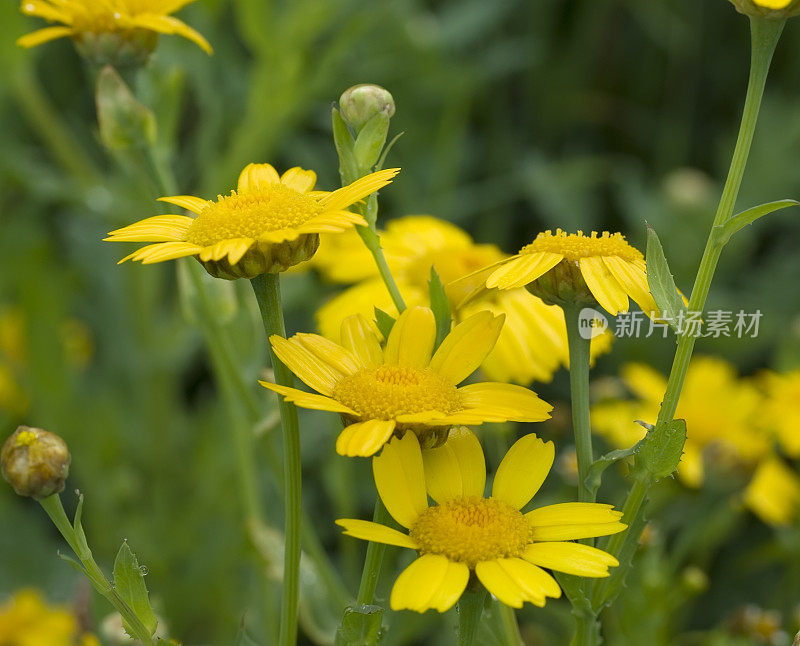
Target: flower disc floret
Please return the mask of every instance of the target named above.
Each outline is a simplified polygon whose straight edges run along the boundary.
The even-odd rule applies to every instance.
[[[346,406],[359,413],[362,418],[386,420],[394,419],[401,415],[432,411],[448,414],[461,409],[461,399],[455,386],[430,370],[423,370],[407,366],[383,366],[366,369],[344,378],[338,383],[334,391],[334,397]]]
[[[592,257],[615,256],[629,261],[644,260],[643,255],[636,249],[630,245],[621,233],[611,233],[607,231],[600,233],[593,231],[588,236],[578,229],[577,234],[570,234],[558,228],[554,234],[550,231],[541,232],[534,241],[521,249],[520,254],[532,254],[542,252],[548,252],[562,255],[565,260],[574,262],[584,258]]]
[[[531,542],[531,527],[521,512],[505,502],[489,498],[473,496],[447,500],[442,504],[428,508],[410,529],[409,535],[417,543],[419,554],[437,554],[445,556],[451,561],[465,563],[472,569],[480,562],[503,558],[520,557]]]

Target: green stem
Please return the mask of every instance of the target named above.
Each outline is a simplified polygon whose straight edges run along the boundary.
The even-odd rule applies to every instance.
[[[406,305],[397,285],[392,275],[381,246],[379,235],[374,230],[367,226],[359,226],[355,228],[375,260],[380,276],[388,290],[393,302],[399,313],[401,313],[406,309]]]
[[[90,548],[77,535],[75,529],[65,513],[60,496],[57,494],[39,501],[40,504],[83,565],[84,572],[98,593],[105,597],[123,618],[130,629],[133,638],[141,642],[146,646],[154,646],[156,641],[128,603],[118,594],[94,560]]]
[[[470,585],[460,598],[457,606],[459,618],[458,646],[472,646],[475,639],[483,612],[487,591],[482,585]]]
[[[522,646],[524,643],[521,636],[518,624],[515,609],[497,601],[498,612],[505,637],[505,642],[507,646]]]
[[[301,497],[302,482],[298,415],[295,406],[281,397],[279,404],[283,434],[285,499],[285,540],[284,567],[279,644],[283,646],[291,646],[297,643],[297,618],[298,614],[300,547],[302,508]],[[264,274],[251,280],[259,306],[271,354],[276,383],[291,388],[294,384],[293,374],[272,351],[268,340],[273,334],[286,337],[280,290],[279,274]]]
[[[357,604],[369,605],[373,603],[385,549],[385,543],[369,542],[357,598]],[[379,495],[376,500],[373,516],[373,522],[383,525],[388,524],[390,516]]]
[[[590,354],[590,338],[584,338],[579,328],[579,321],[581,306],[575,305],[564,308],[570,364],[570,373],[571,406],[574,438],[577,456],[578,474],[578,497],[580,502],[593,502],[594,496],[588,482],[589,471],[594,461],[590,423],[589,382]]]

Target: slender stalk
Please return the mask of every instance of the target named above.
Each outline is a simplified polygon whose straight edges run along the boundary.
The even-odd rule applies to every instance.
[[[297,618],[298,614],[301,519],[302,515],[301,490],[302,482],[298,415],[295,406],[281,398],[279,404],[283,433],[285,500],[285,537],[284,570],[279,641],[280,646],[294,645],[297,641]],[[286,336],[280,291],[279,274],[264,274],[251,280],[261,313],[267,338],[274,334]],[[292,373],[272,351],[269,345],[276,382],[284,386],[291,387],[295,384]]]
[[[522,646],[524,643],[521,636],[518,624],[515,609],[497,601],[498,612],[504,635],[505,635],[505,642],[506,646]]]
[[[392,275],[381,246],[379,234],[369,227],[363,226],[356,227],[357,231],[375,260],[380,276],[388,290],[394,304],[398,311],[401,312],[406,309],[406,305],[397,285]]]
[[[481,585],[470,585],[462,595],[458,602],[457,606],[459,618],[458,646],[472,646],[476,637],[482,616],[487,593],[485,588]]]
[[[147,646],[154,646],[156,641],[134,611],[116,591],[94,560],[91,552],[85,544],[76,534],[75,529],[65,513],[60,497],[56,494],[40,501],[40,504],[83,565],[85,574],[99,594],[106,598],[123,618],[130,629],[133,637]]]
[[[373,602],[376,588],[385,551],[385,543],[369,542],[357,598],[357,604],[369,605]],[[379,495],[376,500],[373,516],[373,522],[383,525],[386,525],[389,521],[389,514]]]

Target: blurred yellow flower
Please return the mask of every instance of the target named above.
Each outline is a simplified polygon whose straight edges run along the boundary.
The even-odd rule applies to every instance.
[[[19,46],[32,47],[58,38],[70,36],[79,44],[103,34],[114,34],[122,37],[123,41],[136,40],[147,32],[155,34],[176,34],[191,40],[209,54],[213,51],[207,40],[198,32],[170,14],[195,0],[21,0],[21,11],[27,15],[39,17],[62,25],[44,28],[23,36],[16,41]]]
[[[333,192],[312,190],[316,182],[316,173],[296,167],[286,171],[281,177],[270,164],[249,164],[240,174],[236,191],[212,201],[192,196],[171,196],[158,199],[192,211],[197,216],[158,215],[111,232],[106,241],[153,242],[119,261],[135,260],[148,264],[195,255],[211,275],[227,279],[244,278],[282,271],[311,257],[318,247],[318,233],[340,233],[358,224],[367,225],[362,216],[345,209],[390,183],[400,169],[389,169],[375,172]]]
[[[537,295],[556,303],[587,303],[595,301],[612,315],[629,310],[629,299],[633,299],[647,315],[658,311],[649,290],[644,256],[627,242],[623,234],[604,232],[599,235],[593,231],[588,237],[581,231],[571,235],[559,229],[554,233],[547,231],[540,233],[534,241],[522,248],[517,255],[486,268],[485,287],[505,290],[525,287]]]
[[[752,465],[769,453],[771,444],[767,435],[757,431],[754,418],[761,410],[762,398],[754,383],[737,377],[734,367],[719,358],[697,357],[690,364],[675,417],[686,421],[688,435],[677,473],[686,486],[700,487],[704,479],[703,453],[713,452],[715,460],[725,460]],[[621,372],[624,383],[637,399],[632,400],[603,402],[592,407],[592,428],[616,447],[628,448],[644,437],[645,429],[634,420],[655,423],[666,388],[666,379],[647,365],[634,363],[625,365]]]
[[[497,469],[490,498],[484,497],[486,470],[484,454],[476,437],[465,427],[452,428],[446,443],[439,448],[422,451],[413,432],[392,440],[372,463],[378,493],[392,517],[407,530],[407,534],[374,522],[345,518],[337,521],[347,535],[365,540],[415,549],[419,556],[399,575],[391,591],[390,604],[393,610],[409,609],[420,613],[432,608],[442,613],[454,605],[463,593],[472,571],[491,594],[503,603],[519,609],[525,601],[543,607],[547,597],[559,598],[562,589],[544,568],[584,577],[606,577],[618,562],[613,556],[596,548],[569,541],[618,533],[627,527],[619,521],[621,514],[608,505],[596,503],[560,503],[521,513],[547,477],[554,459],[554,443],[544,442],[532,433],[513,444]],[[436,502],[429,507],[428,495]]]
[[[75,616],[68,607],[47,604],[37,591],[30,589],[24,589],[19,591],[8,601],[0,606],[0,646],[67,646],[88,645],[92,642],[85,642],[85,637],[79,637],[79,628]]]
[[[780,444],[784,452],[788,455],[795,458],[800,457],[800,369],[784,374],[769,372],[760,375],[759,382],[765,394],[765,401],[758,420],[760,426],[767,432],[773,435]]]
[[[749,15],[763,16],[769,18],[781,19],[793,16],[800,12],[800,0],[731,0],[735,7],[742,13]]]
[[[520,386],[490,382],[457,386],[477,369],[496,342],[504,319],[487,312],[475,314],[455,327],[433,353],[436,331],[433,312],[427,308],[416,306],[405,310],[395,323],[383,349],[368,320],[357,314],[343,321],[341,333],[342,347],[318,334],[296,334],[288,340],[274,334],[270,339],[274,352],[300,379],[320,394],[313,394],[267,382],[261,384],[301,407],[340,413],[346,426],[336,441],[337,453],[348,456],[370,456],[379,451],[395,432],[414,431],[425,446],[442,444],[451,425],[511,421],[539,422],[547,419],[552,407],[531,391]]]
[[[485,291],[478,297],[462,305],[473,283],[454,284],[455,280],[506,257],[496,245],[476,244],[468,234],[453,224],[433,217],[420,215],[403,217],[390,221],[381,237],[387,261],[400,290],[409,305],[429,305],[428,283],[432,266],[444,284],[456,320],[462,320],[481,310],[487,310],[497,315],[505,314],[506,320],[496,345],[481,367],[488,379],[529,385],[532,381],[548,382],[560,365],[569,363],[563,312],[559,307],[547,305],[524,289]],[[397,311],[376,270],[374,261],[357,234],[353,232],[339,236],[321,236],[320,248],[311,263],[324,277],[334,282],[358,283],[331,299],[317,311],[316,320],[322,335],[337,341],[341,322],[355,312],[371,319],[375,306],[396,316]],[[613,335],[608,334],[592,339],[592,357],[608,351]]]
[[[743,494],[743,500],[746,506],[765,522],[772,525],[787,525],[795,521],[800,510],[800,478],[795,470],[791,469],[781,460],[774,456],[770,456],[760,462]]]

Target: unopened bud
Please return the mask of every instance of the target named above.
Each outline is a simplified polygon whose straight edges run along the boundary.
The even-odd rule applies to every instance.
[[[159,35],[154,31],[143,29],[134,29],[122,31],[84,31],[74,35],[73,40],[80,55],[90,63],[99,67],[107,65],[111,65],[118,69],[143,66],[157,45]]]
[[[763,17],[771,19],[785,19],[800,14],[800,0],[730,0],[739,12],[747,15]]]
[[[383,87],[371,84],[359,84],[347,89],[341,96],[339,101],[342,116],[348,124],[359,131],[373,116],[382,112],[391,118],[395,112],[395,104],[392,95]]]
[[[69,450],[63,439],[56,435],[38,428],[20,426],[6,441],[0,451],[0,470],[3,476],[11,485],[17,494],[39,500],[61,492],[64,488],[71,460]]]

